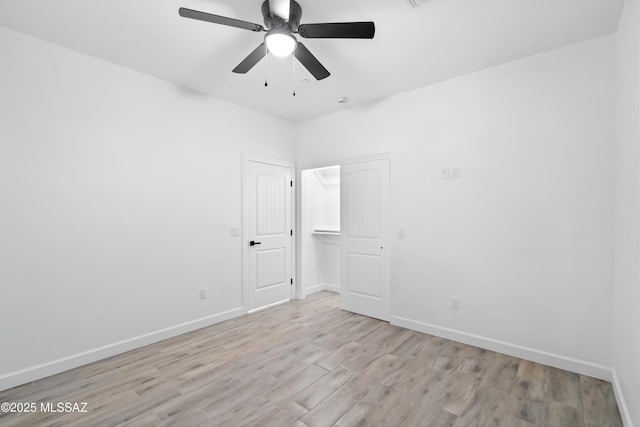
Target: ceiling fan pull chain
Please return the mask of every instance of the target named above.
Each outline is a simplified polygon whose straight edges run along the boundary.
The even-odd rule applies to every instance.
[[[291,55],[292,59],[293,77],[293,95],[295,98],[296,94],[295,86],[296,80],[296,74],[295,59],[295,55],[293,54]]]
[[[265,82],[264,86],[268,88],[268,49],[265,43]]]

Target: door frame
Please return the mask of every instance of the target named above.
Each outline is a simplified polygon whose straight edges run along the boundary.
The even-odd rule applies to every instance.
[[[301,177],[303,170],[309,170],[358,163],[368,161],[389,159],[390,191],[391,189],[391,152],[380,153],[329,161],[315,162],[296,170],[296,178],[294,182],[294,187],[296,195],[296,200],[303,200],[301,184],[296,189],[295,182],[302,182]],[[306,299],[306,293],[302,286],[303,277],[301,275],[298,281],[294,276],[294,281],[295,299]],[[296,227],[300,228],[302,220],[302,206],[296,203]],[[295,271],[301,271],[302,255],[296,252]],[[301,238],[294,230],[294,234],[296,245]],[[391,306],[391,301],[392,297],[390,292],[389,298]],[[391,214],[390,217],[390,222],[389,226],[391,226]],[[391,249],[389,244],[389,251]],[[389,255],[391,258],[391,251]]]
[[[249,204],[248,198],[249,188],[249,162],[255,162],[289,168],[293,185],[293,190],[291,193],[291,226],[293,230],[293,235],[291,239],[291,273],[293,280],[293,286],[291,286],[290,299],[294,299],[296,294],[295,290],[298,282],[296,275],[297,269],[297,253],[296,249],[297,233],[297,225],[296,214],[297,210],[296,185],[297,179],[295,163],[289,160],[277,159],[250,153],[242,153],[242,202],[241,206],[242,216],[241,236],[242,258],[242,293],[241,297],[243,310],[248,313],[249,309],[248,292],[249,294],[249,248],[248,243],[249,214],[248,210]]]

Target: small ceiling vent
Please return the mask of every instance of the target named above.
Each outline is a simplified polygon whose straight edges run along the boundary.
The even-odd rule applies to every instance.
[[[428,2],[430,0],[408,0],[412,7],[416,8],[421,6]]]

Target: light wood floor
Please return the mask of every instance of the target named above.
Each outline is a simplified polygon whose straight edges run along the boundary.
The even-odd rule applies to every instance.
[[[424,426],[622,426],[610,383],[397,327],[369,318],[341,311],[335,294],[323,292],[306,299],[275,307],[187,334],[0,393],[0,402],[87,402],[88,413],[60,414],[38,413],[19,416],[0,413],[0,426],[218,426]]]

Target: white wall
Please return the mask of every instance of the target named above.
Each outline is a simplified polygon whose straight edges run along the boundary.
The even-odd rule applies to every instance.
[[[241,239],[230,237],[230,228],[241,225],[241,160],[243,151],[275,158],[293,159],[292,124],[178,88],[173,85],[0,28],[0,288],[0,389],[8,387],[179,332],[241,314]],[[208,287],[209,299],[199,300],[200,287]]]
[[[341,246],[340,235],[325,235],[319,234],[314,237],[314,242],[319,266],[320,280],[324,290],[335,292],[340,292],[340,288]]]
[[[384,152],[391,152],[391,228],[406,230],[406,239],[392,242],[392,322],[600,377],[608,377],[611,361],[612,295],[613,171],[615,48],[613,37],[605,37],[538,55],[300,124],[296,129],[298,167]],[[460,166],[461,178],[454,180],[439,179],[441,168]],[[449,296],[460,297],[460,311],[449,310]]]
[[[323,193],[324,207],[324,214],[321,226],[321,228],[329,230],[340,230],[340,167],[331,167],[322,170],[324,194]]]
[[[623,396],[625,403],[621,409],[628,422],[632,420],[634,425],[640,425],[640,282],[639,269],[640,253],[639,249],[640,237],[640,88],[640,10],[638,0],[627,0],[617,33],[617,133],[615,167],[616,172],[615,191],[615,251],[613,323],[614,356],[613,363],[616,379],[616,389],[619,399]]]

